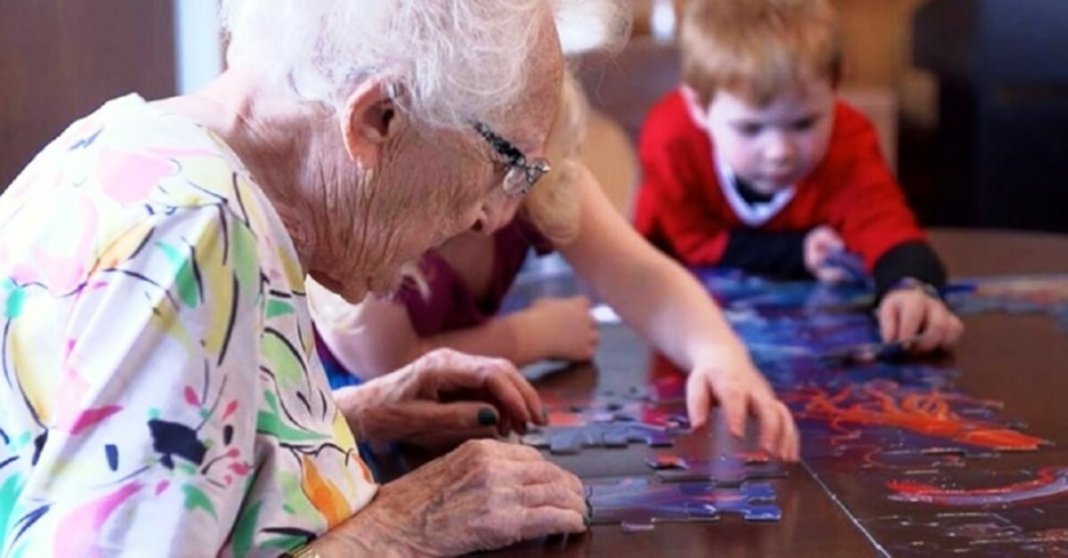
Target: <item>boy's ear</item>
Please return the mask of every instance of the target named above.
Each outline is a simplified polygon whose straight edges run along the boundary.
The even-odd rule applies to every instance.
[[[709,107],[701,106],[699,96],[695,90],[689,86],[685,84],[681,86],[681,93],[685,103],[687,110],[695,124],[702,129],[708,129],[708,117]]]
[[[343,141],[350,160],[358,163],[365,167],[373,167],[377,164],[382,148],[396,137],[408,122],[387,92],[387,85],[379,80],[373,79],[363,83],[353,91],[345,101],[340,122]]]

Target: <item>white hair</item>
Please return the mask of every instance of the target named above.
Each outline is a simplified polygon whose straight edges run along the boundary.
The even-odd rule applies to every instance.
[[[471,119],[504,112],[517,104],[528,84],[527,68],[548,8],[552,10],[564,54],[618,47],[629,29],[629,13],[616,0],[222,0],[222,22],[230,34],[227,63],[283,87],[302,100],[321,103],[337,110],[354,85],[374,76],[385,80],[395,98],[414,118],[435,125],[451,127],[466,125]]]

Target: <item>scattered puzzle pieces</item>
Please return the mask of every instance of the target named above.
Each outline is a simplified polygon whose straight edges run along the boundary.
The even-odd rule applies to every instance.
[[[731,455],[722,454],[714,460],[706,460],[692,459],[673,454],[661,454],[646,460],[647,465],[656,470],[656,477],[664,482],[709,482],[717,486],[736,486],[750,480],[782,477],[786,476],[786,470],[778,463],[770,460],[766,454],[756,452]]]

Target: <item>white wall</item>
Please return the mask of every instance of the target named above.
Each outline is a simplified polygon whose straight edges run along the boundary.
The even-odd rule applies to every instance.
[[[217,0],[174,0],[175,20],[176,83],[178,94],[184,94],[196,90],[219,74],[222,69],[222,59]]]

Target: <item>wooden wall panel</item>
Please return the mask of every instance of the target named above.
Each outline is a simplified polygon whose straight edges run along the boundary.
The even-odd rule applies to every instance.
[[[173,95],[175,90],[175,59],[172,0],[0,0],[0,161],[0,189],[5,188],[34,154],[75,119],[92,111],[107,99],[136,91],[148,99]]]

